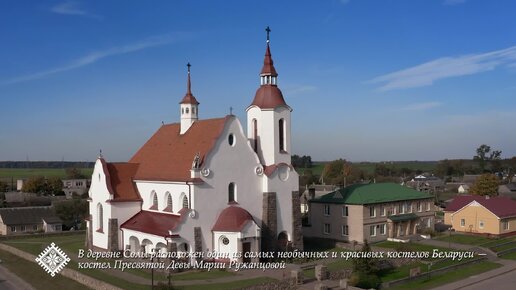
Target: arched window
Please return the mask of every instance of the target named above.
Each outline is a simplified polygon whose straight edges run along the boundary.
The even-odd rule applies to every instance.
[[[286,151],[285,148],[285,123],[284,119],[280,119],[279,122],[279,148],[280,152],[282,151]]]
[[[258,150],[258,140],[257,125],[257,121],[258,120],[254,119],[252,121],[253,138],[254,144],[253,143],[254,151],[257,152]]]
[[[165,207],[164,211],[172,212],[172,204],[173,206],[172,201],[172,197],[170,193],[167,193],[166,207]]]
[[[195,107],[192,107],[192,114],[195,114]]]
[[[181,108],[181,114],[184,114],[184,108]]]
[[[189,208],[189,203],[188,198],[186,195],[183,197],[182,204],[182,208]]]
[[[103,208],[101,203],[98,203],[97,206],[97,231],[102,232],[103,230]]]
[[[158,198],[156,192],[153,191],[151,194],[152,200],[152,207],[151,205],[150,209],[155,210],[159,209],[158,208]]]
[[[228,203],[235,202],[236,202],[236,187],[235,183],[231,182],[228,186]]]
[[[189,112],[189,108],[187,106],[186,111],[187,115]]]

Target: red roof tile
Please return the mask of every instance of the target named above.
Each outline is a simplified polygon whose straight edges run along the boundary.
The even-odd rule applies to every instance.
[[[459,195],[446,207],[445,211],[456,211],[462,208],[474,200],[486,208],[500,218],[512,216],[516,216],[516,201],[513,200],[507,197],[501,197],[503,196],[485,198],[484,196],[472,195]]]
[[[136,153],[128,162],[140,164],[134,179],[140,180],[192,181],[190,182],[200,181],[191,179],[191,175],[190,170],[195,156],[199,151],[202,164],[206,155],[210,152],[216,141],[221,134],[227,120],[235,116],[229,116],[222,118],[195,121],[189,129],[184,134],[180,135],[180,124],[176,123],[161,126],[158,130]]]
[[[152,212],[143,210],[138,213],[125,222],[120,226],[122,228],[146,233],[164,237],[171,236],[169,232],[174,230],[181,222],[182,220],[181,216],[177,215],[156,212]]]
[[[220,214],[215,224],[212,229],[212,231],[240,232],[246,224],[250,221],[254,221],[250,213],[244,209],[240,207],[236,206],[230,206],[223,210]]]
[[[269,44],[267,42],[267,46],[264,60],[264,64],[263,66],[260,74],[263,75],[267,75],[276,76],[278,75],[273,64],[273,62],[270,50]]]
[[[105,163],[107,169],[106,176],[107,176],[106,180],[108,184],[108,189],[113,195],[113,201],[140,201],[142,200],[137,190],[133,181],[133,177],[134,177],[138,168],[138,164],[130,163]]]
[[[288,107],[279,88],[275,85],[262,85],[258,89],[252,102],[250,106],[256,105],[260,108],[265,109],[273,109],[279,106],[286,106]]]

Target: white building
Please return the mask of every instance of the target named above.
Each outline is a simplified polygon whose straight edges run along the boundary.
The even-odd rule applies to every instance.
[[[181,123],[163,124],[127,163],[107,163],[101,155],[97,160],[94,168],[90,190],[90,218],[88,222],[88,247],[98,250],[113,250],[150,251],[155,248],[161,251],[205,252],[214,251],[227,254],[231,257],[238,252],[281,249],[288,246],[303,249],[298,188],[298,175],[291,164],[291,109],[286,103],[277,85],[277,77],[267,40],[264,65],[260,74],[260,85],[251,104],[247,109],[247,135],[238,119],[232,114],[221,118],[203,120],[199,119],[199,102],[191,93],[190,68],[188,64],[187,93],[180,103]]]

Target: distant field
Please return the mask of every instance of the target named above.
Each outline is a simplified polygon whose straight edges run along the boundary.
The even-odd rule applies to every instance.
[[[425,172],[431,172],[435,170],[438,161],[396,161],[392,162],[381,162],[377,163],[369,162],[357,162],[353,164],[362,170],[370,174],[374,174],[375,166],[378,164],[382,164],[390,168],[400,169],[403,168],[408,168],[414,171],[419,170]],[[314,175],[319,175],[323,172],[325,165],[329,162],[314,162],[313,167],[311,168],[298,168],[298,173],[302,175],[305,170],[311,170]]]
[[[14,180],[26,178],[34,176],[43,176],[48,178],[51,177],[58,177],[62,178],[66,177],[65,169],[59,168],[44,169],[40,168],[0,168],[0,179],[6,181],[10,181],[12,177]],[[92,172],[93,172],[93,168],[84,168],[80,171],[86,176],[91,176]]]

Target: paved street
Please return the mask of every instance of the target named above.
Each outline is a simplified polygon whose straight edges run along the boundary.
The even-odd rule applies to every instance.
[[[5,290],[34,290],[34,288],[4,267],[0,264],[0,289]]]

